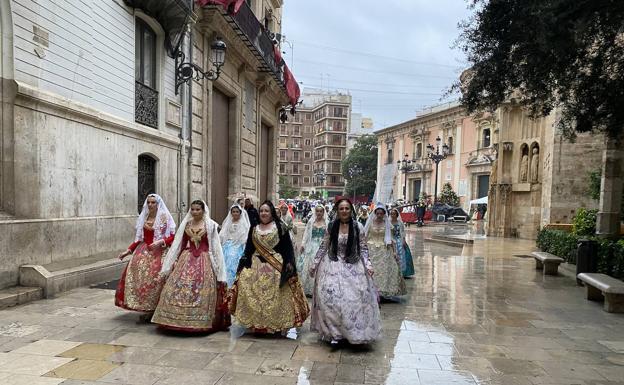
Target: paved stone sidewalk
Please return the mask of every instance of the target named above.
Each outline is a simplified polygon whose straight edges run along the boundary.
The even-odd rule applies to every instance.
[[[347,348],[336,350],[318,342],[315,334],[309,332],[306,323],[297,341],[270,337],[244,336],[235,340],[226,332],[203,336],[188,336],[160,333],[153,325],[136,323],[139,316],[113,307],[113,290],[77,289],[51,300],[44,300],[0,312],[0,384],[220,384],[438,384],[502,384],[506,385],[557,384],[624,384],[624,315],[606,314],[599,304],[585,301],[583,291],[568,277],[544,277],[535,271],[533,260],[511,256],[532,249],[533,242],[495,239],[477,240],[473,246],[462,249],[422,243],[424,229],[408,230],[415,258],[417,277],[408,281],[409,294],[403,304],[383,303],[384,340],[369,349]]]

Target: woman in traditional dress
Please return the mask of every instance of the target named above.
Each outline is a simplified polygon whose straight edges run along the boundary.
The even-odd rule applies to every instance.
[[[368,208],[364,205],[363,204],[360,208],[360,212],[358,216],[357,221],[363,226],[365,226],[369,216]]]
[[[328,219],[324,206],[318,204],[314,210],[314,218],[310,219],[306,225],[300,249],[300,255],[297,261],[297,270],[306,296],[312,297],[314,285],[314,280],[309,275],[310,266],[314,260],[323,239],[327,231]]]
[[[311,321],[311,330],[318,332],[323,340],[335,344],[344,339],[352,344],[366,344],[378,339],[381,331],[380,313],[377,298],[377,291],[373,279],[373,268],[368,257],[368,251],[363,228],[355,219],[355,211],[350,201],[343,198],[336,203],[337,217],[329,226],[329,232],[325,236],[312,265],[309,270],[309,274],[316,277],[315,281]]]
[[[381,297],[388,299],[406,294],[406,289],[400,266],[400,262],[397,257],[396,251],[392,241],[390,222],[388,218],[386,209],[383,204],[378,203],[373,212],[375,214],[370,216],[365,227],[365,231],[371,263],[375,273],[375,282],[379,290]]]
[[[400,263],[401,263],[401,269],[403,277],[408,277],[413,276],[415,272],[414,269],[413,261],[410,249],[406,241],[406,235],[404,223],[402,221],[398,209],[394,208],[390,211],[390,220],[392,236]]]
[[[164,282],[159,273],[162,265],[162,258],[173,241],[175,233],[175,223],[162,198],[156,194],[149,194],[145,201],[140,215],[137,220],[135,228],[135,241],[129,246],[127,250],[119,254],[120,259],[133,254],[122,275],[115,294],[115,305],[125,309],[146,312],[141,317],[141,321],[148,321],[157,305]]]
[[[250,227],[249,219],[246,211],[238,204],[234,204],[230,209],[228,215],[221,226],[221,230],[219,234],[223,250],[225,260],[227,281],[228,287],[231,287],[234,281],[239,261],[243,254],[247,239]]]
[[[226,300],[226,276],[224,258],[217,229],[218,225],[209,216],[207,205],[201,200],[192,201],[191,207],[181,224],[163,263],[161,274],[168,277],[162,291],[160,300],[151,321],[166,329],[189,332],[209,332],[227,329],[230,323]]]
[[[289,211],[289,207],[286,203],[282,202],[279,207],[280,213],[280,219],[284,226],[285,225],[289,233],[293,247],[295,244],[295,236],[297,233],[297,229],[293,221],[293,216]]]
[[[230,311],[240,325],[250,331],[258,333],[284,333],[294,328],[301,326],[309,314],[309,306],[298,278],[295,263],[293,245],[288,231],[281,221],[271,201],[265,201],[259,208],[260,223],[250,230],[244,254],[240,261],[236,280],[230,291]]]

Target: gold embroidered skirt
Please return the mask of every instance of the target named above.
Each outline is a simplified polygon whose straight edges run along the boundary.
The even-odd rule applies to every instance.
[[[209,253],[205,251],[196,257],[188,250],[184,250],[180,255],[171,274],[165,284],[157,308],[151,321],[167,329],[192,332],[207,332],[221,330],[226,330],[229,325],[229,316],[225,300],[225,283],[217,282],[212,266]]]
[[[293,327],[299,327],[307,317],[309,310],[301,285],[298,281],[294,284],[286,284],[282,287],[279,286],[280,280],[280,272],[276,271],[270,264],[262,262],[254,255],[251,268],[242,269],[238,276],[237,289],[238,293],[235,300],[236,306],[232,313],[241,325],[254,331],[272,333],[287,330]]]

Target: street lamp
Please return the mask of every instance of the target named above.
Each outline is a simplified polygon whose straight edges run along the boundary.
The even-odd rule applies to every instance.
[[[442,160],[446,159],[449,153],[449,147],[446,143],[442,144],[442,139],[438,136],[436,139],[436,145],[428,144],[427,147],[427,154],[428,158],[432,160],[436,166],[435,183],[435,187],[434,204],[437,200],[438,182],[438,172],[439,164]]]
[[[327,177],[325,172],[324,169],[320,168],[319,168],[314,171],[314,175],[317,179],[317,182],[320,182],[320,185],[323,186],[325,181]],[[321,190],[323,190],[322,187]]]
[[[358,165],[353,165],[348,169],[348,173],[350,178],[351,183],[353,183],[353,199],[354,203],[357,198],[356,189],[356,185],[354,182],[354,178],[362,174],[362,168]]]
[[[406,200],[406,194],[407,176],[406,174],[414,170],[415,168],[415,161],[409,159],[409,155],[405,154],[403,160],[398,160],[397,163],[397,169],[404,174],[403,198],[404,204]]]
[[[221,69],[225,63],[225,57],[227,49],[226,43],[224,41],[217,37],[211,45],[210,59],[209,60],[214,67],[214,69],[210,69],[205,71],[199,66],[191,62],[185,62],[185,55],[181,50],[177,52],[176,61],[176,78],[175,93],[178,94],[179,86],[185,83],[189,84],[192,78],[199,82],[203,78],[213,81],[219,78],[221,71]]]

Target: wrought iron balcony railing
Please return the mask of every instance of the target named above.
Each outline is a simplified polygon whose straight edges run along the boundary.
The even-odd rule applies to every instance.
[[[158,128],[158,91],[155,90],[139,82],[135,82],[135,121],[142,124],[155,128]]]
[[[262,24],[257,18],[245,1],[236,14],[232,14],[226,13],[224,16],[228,22],[234,29],[261,64],[258,69],[259,72],[270,73],[279,84],[283,86],[283,72],[281,66],[275,61],[274,46],[273,41]]]

